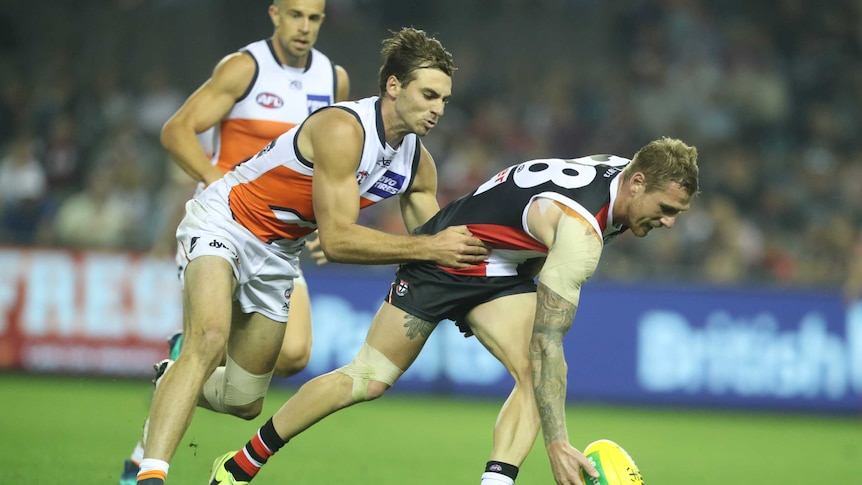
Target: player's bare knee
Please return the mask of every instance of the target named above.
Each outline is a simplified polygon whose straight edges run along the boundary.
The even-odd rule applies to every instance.
[[[278,358],[274,372],[278,377],[289,377],[303,370],[309,363],[311,352],[310,346],[294,346],[287,349],[283,348]]]
[[[513,365],[511,369],[510,368],[510,373],[518,385],[525,385],[532,386],[532,365],[528,362],[523,362],[525,363]]]
[[[392,386],[404,372],[388,359],[383,353],[364,343],[358,354],[350,364],[335,371],[349,376],[352,380],[351,398],[353,403],[361,402],[379,398]]]
[[[280,377],[284,378],[292,376],[303,370],[307,364],[307,359],[305,362],[284,359],[280,357],[274,370],[274,375]]]
[[[224,352],[224,343],[207,344],[204,339],[190,339],[183,343],[183,350],[176,361],[190,361],[192,365],[199,366],[206,368],[208,375],[221,364]]]
[[[191,335],[184,338],[182,354],[190,353],[197,356],[198,358],[220,362],[223,356],[223,350],[227,344],[228,334],[224,331],[212,329],[208,329],[201,332],[195,332]]]

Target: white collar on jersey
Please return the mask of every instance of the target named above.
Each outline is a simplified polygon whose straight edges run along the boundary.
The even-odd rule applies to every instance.
[[[610,199],[609,206],[607,214],[606,227],[615,227],[618,229],[622,227],[622,224],[614,225],[613,216],[613,210],[618,191],[621,178],[622,171],[619,171],[616,176],[612,180],[609,188],[610,194]]]

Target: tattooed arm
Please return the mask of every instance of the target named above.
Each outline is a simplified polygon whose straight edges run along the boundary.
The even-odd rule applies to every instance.
[[[565,359],[562,340],[569,328],[576,311],[577,306],[563,298],[540,281],[537,293],[537,310],[530,346],[530,356],[533,370],[534,392],[543,431],[545,445],[556,482],[558,485],[582,484],[579,473],[579,467],[585,468],[590,475],[597,475],[595,469],[587,461],[583,454],[569,444],[566,422],[565,406],[567,365]]]
[[[535,396],[540,416],[546,446],[560,440],[568,441],[568,436],[565,418],[565,399],[567,383],[567,366],[563,350],[563,337],[568,330],[574,317],[577,307],[566,300],[542,283],[538,284],[537,307],[530,347],[530,356],[532,364]]]
[[[556,483],[560,485],[583,485],[579,472],[582,467],[589,475],[597,476],[597,472],[581,452],[570,445],[566,423],[565,405],[567,380],[567,366],[563,349],[563,338],[571,326],[579,301],[581,285],[594,273],[601,252],[602,244],[590,226],[581,220],[564,215],[560,218],[555,231],[555,238],[539,276],[536,312],[530,346],[530,354],[535,398],[541,422],[545,444]]]

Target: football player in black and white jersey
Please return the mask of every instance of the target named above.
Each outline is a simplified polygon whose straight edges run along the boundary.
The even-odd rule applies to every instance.
[[[452,319],[467,336],[474,335],[506,367],[516,382],[500,413],[494,429],[494,444],[481,480],[481,485],[512,485],[541,427],[556,483],[584,485],[579,474],[581,467],[589,476],[599,475],[581,452],[570,445],[565,421],[566,363],[563,353],[563,338],[571,325],[579,302],[580,288],[595,271],[604,244],[626,230],[641,238],[656,228],[673,226],[678,215],[687,210],[698,191],[697,149],[679,140],[663,137],[640,148],[631,160],[609,154],[570,159],[536,159],[506,168],[471,193],[452,202],[414,232],[420,234],[435,234],[449,226],[465,226],[491,250],[481,265],[459,269],[423,262],[400,265],[387,297],[372,322],[363,347],[352,363],[312,380],[303,386],[239,452],[261,464],[272,454],[260,446],[262,434],[275,432],[280,440],[291,439],[327,415],[355,403],[380,397],[415,360],[432,331],[442,319]]]

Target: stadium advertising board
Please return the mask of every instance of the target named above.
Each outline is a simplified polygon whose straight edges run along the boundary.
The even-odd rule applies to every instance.
[[[577,316],[564,345],[569,366],[568,391],[569,399],[613,402],[848,412],[862,412],[862,301],[847,308],[837,294],[779,290],[625,285],[591,282],[584,287]],[[308,373],[292,378],[301,381],[349,362],[361,344],[369,321],[387,292],[393,272],[374,273],[319,271],[307,274],[311,289],[314,325],[314,345]],[[417,360],[395,387],[412,392],[428,391],[506,396],[513,382],[503,367],[474,338],[464,339],[451,322],[442,322]]]
[[[566,339],[570,400],[848,412],[862,412],[862,302],[847,308],[836,294],[781,290],[685,288],[591,282],[585,286],[576,321]],[[3,249],[0,258],[0,367],[30,371],[122,375],[150,375],[151,364],[165,357],[165,337],[177,329],[181,321],[180,293],[173,263],[128,253],[86,253]],[[371,318],[389,289],[394,268],[358,268],[332,265],[305,270],[312,294],[314,345],[308,369],[284,382],[294,386],[349,362],[361,345]],[[513,383],[503,367],[473,338],[465,339],[448,320],[433,333],[420,356],[395,387],[399,391],[505,396]]]
[[[153,363],[165,358],[166,349],[165,338],[181,324],[180,290],[174,263],[125,252],[109,253],[14,249],[0,249],[0,368],[19,368],[27,371],[151,376]]]

